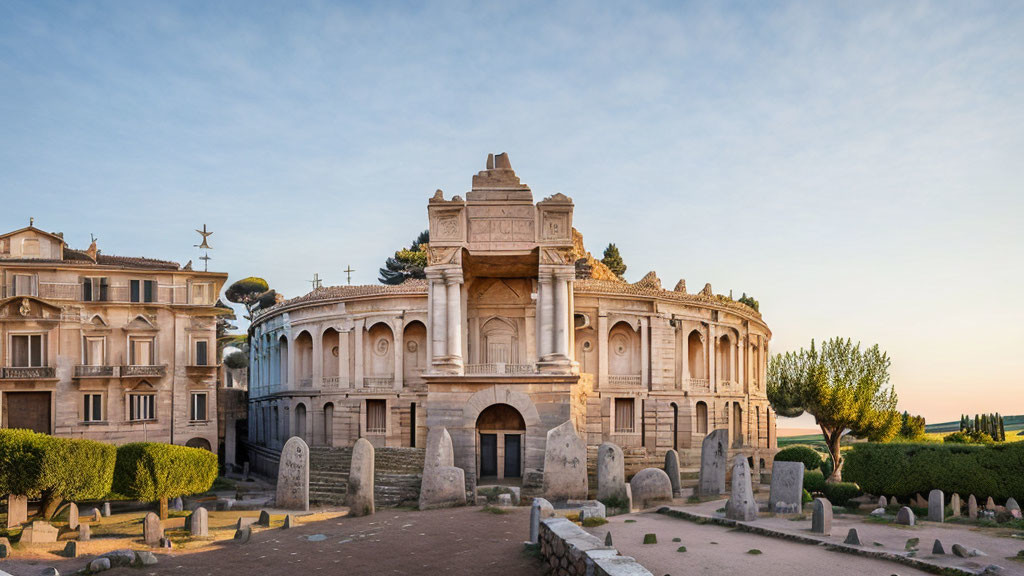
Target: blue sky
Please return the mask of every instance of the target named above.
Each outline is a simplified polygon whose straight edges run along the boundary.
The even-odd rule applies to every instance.
[[[372,3],[57,3],[0,1],[0,226],[15,230],[33,215],[41,228],[64,232],[72,246],[85,247],[92,232],[107,253],[187,260],[197,258],[195,229],[205,223],[214,231],[212,267],[238,277],[261,274],[289,297],[308,291],[314,271],[331,283],[343,283],[346,264],[355,268],[354,282],[373,283],[383,259],[426,227],[426,201],[436,188],[462,195],[490,152],[505,152],[538,199],[559,191],[576,199],[576,222],[592,252],[617,242],[635,280],[654,268],[668,287],[683,277],[693,291],[710,281],[717,292],[757,296],[779,352],[837,334],[880,345],[890,352],[902,407],[937,421],[976,411],[1024,412],[1024,270],[1024,188],[1024,4],[1008,2],[705,3]]]

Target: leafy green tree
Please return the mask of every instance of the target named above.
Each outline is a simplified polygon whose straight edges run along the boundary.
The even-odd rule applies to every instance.
[[[113,486],[115,492],[140,500],[158,502],[160,519],[167,519],[168,499],[208,491],[217,477],[217,456],[211,452],[202,449],[170,444],[138,442],[123,445],[117,448],[117,458]]]
[[[912,416],[905,410],[901,417],[901,427],[899,433],[901,437],[913,440],[922,438],[925,434],[926,422],[924,416]]]
[[[848,433],[877,442],[891,440],[898,432],[902,423],[900,413],[896,410],[897,396],[894,389],[888,385],[891,359],[876,345],[862,350],[860,343],[854,344],[848,339],[834,338],[823,343],[819,351],[812,339],[811,349],[777,355],[772,358],[769,367],[767,391],[769,399],[778,414],[786,416],[797,416],[806,411],[814,416],[821,430],[830,455],[835,465],[828,481],[842,481],[843,456],[840,451],[842,437]]]
[[[227,368],[234,369],[238,369],[247,368],[249,360],[247,354],[242,351],[237,351],[227,355],[224,359],[224,364]]]
[[[627,267],[624,262],[617,247],[614,243],[610,243],[605,249],[601,261],[604,264],[618,277],[622,279],[627,269]]]
[[[387,259],[384,268],[379,269],[379,280],[382,284],[395,285],[400,284],[409,278],[425,278],[425,268],[428,264],[426,248],[429,242],[429,230],[425,230],[418,235],[409,248],[396,251],[394,256]]]
[[[272,292],[266,280],[258,277],[247,277],[233,283],[225,292],[225,297],[231,302],[243,305],[246,309],[246,319],[251,320],[254,311],[260,307],[264,307],[262,300],[268,293]]]
[[[744,292],[740,299],[737,301],[746,305],[756,311],[759,311],[759,302],[752,297],[750,297]]]
[[[44,448],[45,436],[28,430],[14,429],[0,430],[0,494],[39,495],[43,481],[45,449]]]

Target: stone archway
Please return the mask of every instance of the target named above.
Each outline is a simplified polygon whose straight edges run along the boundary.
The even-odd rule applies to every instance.
[[[507,404],[498,403],[490,406],[481,412],[476,421],[476,450],[477,474],[479,478],[509,479],[522,477],[525,445],[524,440],[526,429],[525,422],[519,411]]]
[[[205,449],[203,450],[211,451],[211,444],[207,439],[199,437],[194,437],[186,442],[186,447]]]
[[[543,426],[537,409],[529,396],[506,385],[497,385],[477,391],[467,401],[463,408],[463,416],[464,428],[459,432],[464,435],[465,449],[457,449],[456,464],[467,470],[467,479],[471,474],[477,478],[479,473],[480,435],[476,428],[478,421],[485,410],[495,405],[506,405],[515,411],[522,419],[521,454],[521,473],[542,469],[543,465],[547,431]]]

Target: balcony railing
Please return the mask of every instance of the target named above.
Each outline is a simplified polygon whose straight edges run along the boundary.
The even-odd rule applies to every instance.
[[[364,388],[371,389],[389,389],[393,388],[394,382],[394,378],[392,375],[387,377],[364,377]]]
[[[335,389],[340,388],[340,377],[336,376],[329,377],[322,377],[322,389]]]
[[[386,429],[384,428],[367,428],[365,432],[369,435],[382,435],[386,434]]]
[[[313,380],[312,378],[301,378],[298,380],[299,388],[305,389],[312,388],[312,384]]]
[[[641,384],[641,375],[608,375],[608,384],[612,387],[639,387]]]
[[[706,392],[710,392],[710,383],[709,379],[689,378],[686,382],[687,387],[692,391]]]
[[[488,363],[481,363],[479,364],[465,364],[464,369],[464,375],[518,375],[533,374],[537,372],[535,364]]]
[[[0,369],[0,378],[8,380],[55,379],[55,367],[4,367]]]
[[[115,378],[119,377],[119,366],[89,365],[76,365],[74,368],[74,378],[82,379],[93,378]]]
[[[127,365],[121,367],[121,377],[138,377],[161,378],[166,375],[166,366],[162,365]]]

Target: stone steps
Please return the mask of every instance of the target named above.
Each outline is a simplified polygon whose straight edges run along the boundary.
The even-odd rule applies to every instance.
[[[418,502],[425,450],[410,448],[377,448],[375,452],[374,496],[376,507],[407,505]],[[352,448],[341,448],[313,447],[310,451],[310,500],[319,504],[344,505],[351,462]]]

